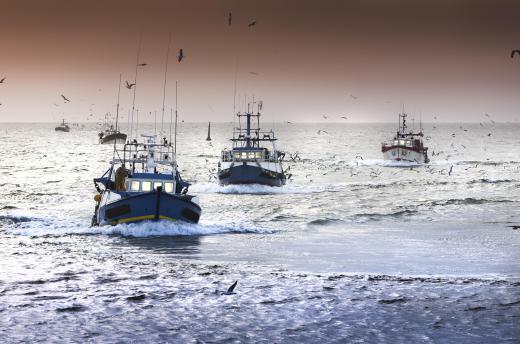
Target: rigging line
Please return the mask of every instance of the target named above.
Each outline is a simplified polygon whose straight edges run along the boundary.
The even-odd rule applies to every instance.
[[[135,107],[135,103],[137,84],[137,75],[139,63],[140,54],[141,50],[142,38],[142,30],[140,33],[138,47],[135,69],[134,85],[133,92],[132,109],[132,113],[131,130],[130,135],[133,135],[132,131],[133,127],[134,115]],[[137,137],[137,129],[136,131],[136,139]]]

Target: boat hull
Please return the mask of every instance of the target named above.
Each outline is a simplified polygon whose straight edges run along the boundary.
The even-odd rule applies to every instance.
[[[55,131],[64,132],[68,132],[71,130],[68,128],[61,127],[57,127],[56,126]]]
[[[429,162],[427,156],[424,152],[419,152],[415,150],[409,148],[399,147],[392,147],[383,152],[384,160],[394,161],[401,162],[407,162],[421,164]]]
[[[117,143],[122,143],[122,144],[126,142],[127,135],[122,133],[115,133],[113,134],[109,134],[104,136],[100,138],[99,142],[102,144],[113,143],[115,140],[116,142]]]
[[[233,166],[227,169],[223,169],[218,172],[219,185],[255,184],[274,186],[278,187],[284,185],[286,180],[284,175],[281,173],[267,170],[257,166],[253,166],[245,164],[240,164],[242,165]]]
[[[192,223],[198,223],[201,213],[201,208],[195,203],[191,201],[191,196],[182,196],[156,191],[143,193],[127,196],[114,201],[103,204],[103,196],[101,203],[98,207],[96,212],[94,224],[101,225],[114,225],[122,223],[135,223],[143,221],[156,221],[160,220],[181,221]]]

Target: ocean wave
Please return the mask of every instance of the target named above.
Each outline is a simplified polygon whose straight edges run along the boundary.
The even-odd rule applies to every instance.
[[[510,203],[515,201],[505,199],[497,200],[474,198],[468,197],[470,198],[454,199],[442,200],[426,202],[431,206],[436,206],[457,205],[476,205],[490,203]]]
[[[508,179],[494,179],[483,178],[476,180],[472,180],[467,183],[470,184],[478,184],[476,183],[490,184],[509,183],[517,182],[516,180]]]
[[[294,185],[279,187],[274,187],[256,184],[242,185],[230,185],[222,186],[215,183],[198,183],[190,186],[190,192],[197,193],[209,193],[232,194],[257,194],[261,195],[280,194],[305,194],[327,192],[334,192],[333,188],[325,186],[298,186]]]
[[[85,221],[66,219],[49,219],[24,216],[0,216],[0,227],[10,234],[26,236],[52,236],[75,235],[118,235],[126,237],[180,236],[194,236],[231,233],[249,233],[268,234],[274,231],[264,228],[252,227],[237,225],[213,225],[191,224],[182,222],[160,221],[156,222],[148,221],[144,221],[139,223],[121,224],[113,226],[101,226],[91,227],[86,225]]]
[[[29,222],[33,220],[33,218],[22,216],[2,215],[0,215],[0,225],[4,225],[5,226],[9,225],[22,223],[27,222]],[[15,209],[13,208],[8,208],[11,209]],[[1,209],[5,209],[5,206],[4,208]]]

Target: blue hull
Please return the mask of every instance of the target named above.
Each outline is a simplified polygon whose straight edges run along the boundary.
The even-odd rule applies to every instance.
[[[272,186],[276,186],[278,187],[284,185],[286,180],[284,174],[265,170],[259,167],[241,164],[218,172],[219,185],[242,184],[256,184]]]
[[[190,223],[198,223],[201,213],[201,209],[196,203],[192,202],[190,196],[183,196],[160,192],[153,191],[153,192],[134,194],[125,194],[128,196],[119,200],[100,206],[96,213],[97,217],[95,222],[100,225],[115,225],[121,223],[134,223],[142,221],[154,221],[163,220],[182,221]]]

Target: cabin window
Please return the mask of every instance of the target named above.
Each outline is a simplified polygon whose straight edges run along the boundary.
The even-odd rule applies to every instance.
[[[146,191],[151,191],[151,186],[152,186],[150,181],[143,181],[142,184],[142,191],[148,192]]]
[[[258,159],[262,159],[262,152],[256,152],[255,154],[255,158]]]
[[[172,193],[174,192],[173,187],[173,183],[169,182],[165,182],[164,185],[164,191],[168,193]]]
[[[138,181],[131,181],[130,186],[130,191],[134,191],[135,192],[139,191],[140,187],[140,182]]]
[[[241,154],[241,158],[242,160],[246,160],[247,158],[247,152],[242,152]]]
[[[154,182],[153,184],[153,188],[156,190],[158,187],[162,186],[162,182]]]
[[[241,156],[240,153],[234,153],[234,156],[236,160],[239,160]]]

